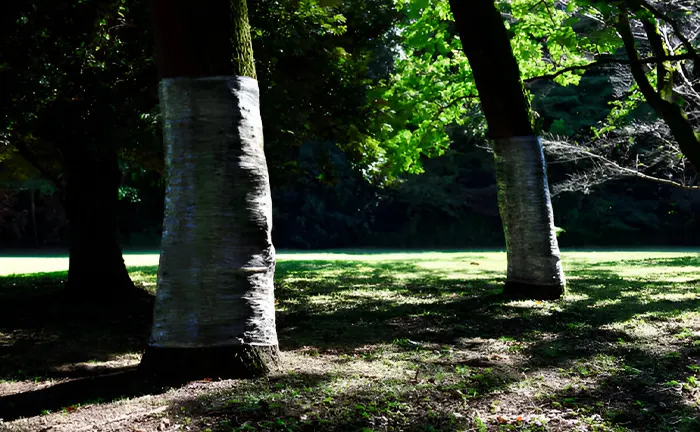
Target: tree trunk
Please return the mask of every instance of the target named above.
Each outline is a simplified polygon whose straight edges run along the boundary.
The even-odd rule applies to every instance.
[[[546,299],[559,298],[564,292],[564,276],[560,258],[541,142],[536,136],[495,139],[494,145],[500,214],[502,218],[507,247],[508,263],[506,294],[537,299]]]
[[[30,195],[30,209],[32,225],[32,229],[34,242],[35,247],[39,246],[38,233],[36,219],[36,204],[35,199],[36,189],[30,187],[29,191]]]
[[[135,288],[127,272],[119,243],[118,220],[117,212],[120,177],[116,153],[108,150],[97,153],[86,148],[68,154],[70,159],[66,161],[67,182],[66,186],[65,205],[70,226],[71,240],[69,254],[68,289],[84,298],[115,299],[134,293]]]
[[[258,86],[255,75],[245,0],[200,2],[155,0],[153,6],[158,64],[161,77],[160,96],[166,151],[166,201],[161,254],[152,335],[141,364],[142,370],[153,375],[160,381],[179,382],[191,379],[248,377],[266,374],[278,361],[278,346],[275,322],[273,277],[275,268],[275,250],[271,240],[272,208],[269,182],[264,150]]]
[[[538,299],[558,298],[564,294],[565,282],[556,235],[546,173],[546,168],[540,140],[534,133],[531,122],[529,105],[524,93],[518,65],[511,48],[509,38],[500,13],[493,0],[450,0],[451,8],[458,28],[464,51],[469,61],[489,129],[489,136],[494,140],[499,206],[505,235],[508,259],[508,270],[504,293],[519,297]],[[483,28],[490,29],[485,34]]]

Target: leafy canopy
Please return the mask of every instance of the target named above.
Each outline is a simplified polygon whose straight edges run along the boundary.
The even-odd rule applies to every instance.
[[[450,144],[448,125],[467,128],[472,135],[484,135],[485,125],[482,119],[466,119],[467,107],[478,103],[478,96],[467,60],[463,52],[447,0],[396,0],[395,4],[402,17],[395,31],[400,37],[394,73],[374,89],[369,102],[376,117],[374,137],[381,143],[382,155],[380,162],[385,172],[390,177],[402,172],[422,173],[421,158],[441,155]],[[577,85],[581,77],[598,58],[614,59],[623,44],[614,26],[624,2],[580,0],[559,1],[551,0],[511,0],[497,2],[510,35],[513,52],[519,64],[523,81],[527,83],[545,77],[563,86]],[[614,102],[606,122],[595,129],[600,133],[611,130],[624,121],[643,100],[635,85],[624,99]],[[645,16],[650,13],[643,9],[635,9],[634,14]],[[650,82],[654,80],[653,71],[649,71]],[[681,47],[676,53],[684,52]]]

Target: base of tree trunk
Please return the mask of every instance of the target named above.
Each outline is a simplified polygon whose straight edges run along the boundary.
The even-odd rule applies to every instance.
[[[279,363],[279,347],[274,346],[234,345],[229,346],[194,348],[162,348],[148,345],[139,367],[140,371],[149,379],[161,384],[179,384],[194,380],[213,379],[253,378],[263,376],[276,369]]]
[[[536,300],[553,300],[560,299],[565,293],[565,285],[549,285],[531,284],[519,282],[506,281],[503,292],[503,296],[510,298]]]

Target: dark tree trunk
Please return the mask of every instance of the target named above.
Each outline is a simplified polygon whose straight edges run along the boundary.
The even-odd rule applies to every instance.
[[[529,105],[524,93],[518,64],[511,49],[509,37],[500,13],[493,0],[449,0],[458,29],[463,49],[468,58],[488,126],[490,138],[494,140],[499,207],[505,236],[508,258],[508,271],[504,292],[513,296],[536,299],[559,298],[564,292],[565,283],[555,231],[554,221],[541,142],[534,132],[531,121]]]
[[[121,179],[116,152],[107,150],[98,152],[83,147],[80,151],[68,152],[66,163],[66,174],[65,205],[70,227],[71,240],[68,279],[68,289],[76,294],[88,298],[117,298],[128,295],[135,289],[126,269],[119,242],[118,219],[118,190]]]
[[[151,8],[154,26],[156,59],[160,78],[225,76],[234,75],[256,78],[247,6],[246,0],[203,0],[199,1],[181,0],[151,0]]]
[[[36,190],[33,188],[29,189],[30,197],[30,207],[32,226],[34,245],[37,246],[39,245],[38,234],[36,219],[36,205],[35,198]]]
[[[450,0],[451,7],[458,29],[464,52],[467,56],[479,94],[481,105],[489,127],[489,137],[494,139],[533,135],[528,102],[525,98],[518,64],[511,50],[509,37],[498,9],[492,0]]]

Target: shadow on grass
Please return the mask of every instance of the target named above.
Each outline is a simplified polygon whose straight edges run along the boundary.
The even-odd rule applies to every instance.
[[[7,421],[11,421],[19,418],[36,416],[45,413],[64,410],[84,404],[97,403],[107,403],[115,400],[149,394],[157,394],[163,391],[162,388],[148,384],[132,366],[123,370],[61,383],[37,390],[0,397],[0,417]]]
[[[73,297],[64,290],[65,272],[47,274],[4,277],[0,279],[0,381],[35,380],[56,379],[98,375],[124,366],[118,355],[137,352],[145,346],[150,329],[153,303],[151,296],[145,296],[120,303],[100,304]],[[108,367],[102,363],[111,362]]]
[[[342,374],[293,373],[274,378],[266,382],[243,382],[231,389],[197,398],[192,398],[175,404],[169,409],[175,423],[196,418],[192,425],[194,430],[227,431],[364,431],[375,430],[438,431],[462,430],[471,422],[453,415],[463,400],[453,395],[445,397],[440,391],[424,390],[377,391],[374,387],[335,390],[333,385],[344,378]],[[426,400],[426,393],[430,393],[432,397]]]
[[[668,391],[668,382],[686,383],[694,375],[691,366],[700,360],[694,337],[676,338],[679,317],[700,309],[696,283],[663,281],[639,277],[620,278],[613,262],[571,266],[568,298],[559,302],[514,302],[500,296],[502,273],[484,270],[463,261],[447,268],[427,268],[416,261],[281,261],[277,268],[278,333],[282,350],[311,349],[316,353],[343,356],[367,352],[371,362],[373,346],[388,345],[418,357],[417,364],[448,370],[474,369],[467,378],[445,383],[418,380],[408,388],[365,391],[354,389],[333,390],[328,384],[335,378],[331,371],[299,378],[289,374],[260,383],[244,382],[237,386],[245,400],[229,395],[226,404],[208,412],[199,399],[176,406],[201,416],[218,416],[222,430],[248,422],[263,430],[356,430],[363,427],[381,429],[390,426],[411,430],[451,430],[476,425],[453,415],[468,403],[478,403],[522,380],[522,371],[565,371],[587,382],[585,388],[570,387],[545,395],[539,403],[550,409],[574,408],[596,414],[606,422],[638,430],[664,430],[665,424],[691,425],[698,408],[689,406],[683,393]],[[5,340],[0,345],[0,379],[20,379],[33,376],[64,378],[79,375],[79,362],[111,359],[117,353],[138,352],[146,345],[152,304],[134,304],[128,313],[110,317],[97,307],[89,310],[57,295],[61,275],[43,275],[25,278],[2,278],[0,328]],[[42,394],[53,400],[52,406],[60,407],[106,397],[95,389],[103,382],[115,397],[147,392],[130,378],[119,381],[111,375],[56,386],[26,394],[0,398],[0,405],[11,403],[27,415],[40,414]],[[498,339],[511,341],[521,355],[516,363],[504,366],[483,356]],[[698,265],[694,257],[625,261],[624,267],[677,267]],[[438,359],[421,358],[422,349],[427,353],[443,348],[482,355],[467,359],[448,354]],[[652,323],[659,336],[651,339],[636,336],[629,326],[638,321],[642,324]],[[604,372],[591,374],[583,371],[608,360],[614,365]],[[320,407],[312,417],[302,408],[307,392],[306,402]],[[129,269],[153,277],[155,266]],[[297,429],[282,427],[294,423]]]

